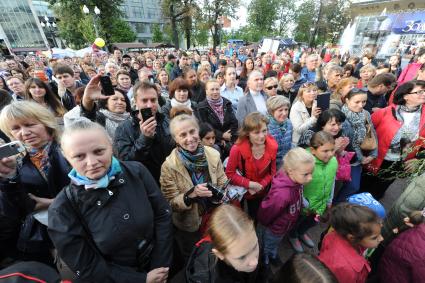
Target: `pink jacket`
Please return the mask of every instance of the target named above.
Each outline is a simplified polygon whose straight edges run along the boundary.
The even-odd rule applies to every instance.
[[[421,68],[422,64],[418,63],[410,63],[412,64],[407,65],[402,71],[398,79],[398,83],[399,85],[405,82],[412,80],[416,77],[418,70]]]
[[[275,176],[272,181],[271,189],[261,203],[258,213],[257,220],[264,226],[271,230],[275,235],[284,235],[291,230],[299,217],[302,206],[302,192],[303,186],[294,182],[283,172],[280,171]]]

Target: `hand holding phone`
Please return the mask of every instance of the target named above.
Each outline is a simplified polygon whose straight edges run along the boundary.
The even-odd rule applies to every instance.
[[[25,148],[20,141],[14,141],[9,143],[1,145],[0,148],[0,159],[16,155],[25,151]]]
[[[331,95],[328,91],[317,96],[317,107],[321,109],[322,112],[328,110],[330,106],[330,95]]]
[[[0,146],[0,177],[5,178],[10,178],[15,176],[16,174],[16,169],[17,163],[15,155],[25,151],[25,149],[23,145],[19,142],[15,141],[10,143],[6,144]]]
[[[145,109],[140,109],[140,115],[143,121],[139,122],[141,132],[145,137],[149,137],[151,138],[155,135],[156,131],[157,122],[154,118],[151,108],[143,108]]]
[[[107,96],[111,96],[115,94],[115,91],[113,87],[112,82],[109,76],[101,76],[100,78],[100,82],[103,92],[104,95]]]

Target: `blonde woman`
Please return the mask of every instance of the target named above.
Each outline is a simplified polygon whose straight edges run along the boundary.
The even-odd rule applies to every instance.
[[[357,78],[352,77],[348,77],[350,78],[344,78],[338,83],[334,92],[332,93],[330,101],[330,109],[336,109],[341,110],[342,107],[344,103],[345,99],[346,96],[351,89],[355,88],[358,82]]]
[[[290,113],[290,119],[292,123],[294,131],[293,132],[292,141],[294,144],[298,144],[299,139],[303,132],[314,126],[316,123],[317,119],[321,112],[321,109],[317,107],[316,103],[316,99],[318,94],[318,90],[317,86],[313,83],[308,82],[302,85],[299,90],[298,95],[295,102],[292,106]]]

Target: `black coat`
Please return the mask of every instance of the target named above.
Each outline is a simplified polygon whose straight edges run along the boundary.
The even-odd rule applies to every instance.
[[[292,88],[287,92],[283,90],[278,90],[277,93],[278,95],[282,95],[289,99],[291,104],[292,105],[297,95],[297,91],[296,93],[295,89]]]
[[[157,124],[155,137],[151,138],[148,138],[141,134],[138,118],[134,117],[124,122],[116,129],[114,143],[114,148],[119,158],[119,159],[129,161],[138,161],[144,164],[158,183],[160,175],[162,163],[175,147],[175,143],[171,136],[169,128],[169,120],[165,118],[163,114],[157,113],[156,118]]]
[[[206,95],[205,86],[202,82],[199,82],[196,84],[190,89],[191,93],[191,100],[199,104],[202,101],[206,99]]]
[[[172,255],[172,230],[171,209],[162,195],[160,190],[148,170],[142,165],[136,162],[119,162],[122,170],[111,182],[106,189],[97,189],[87,190],[82,186],[71,184],[71,192],[82,216],[91,233],[92,240],[100,252],[96,251],[90,244],[79,220],[64,192],[59,193],[53,204],[49,207],[49,234],[57,249],[59,255],[83,282],[118,282],[122,283],[145,282],[147,270],[138,270],[137,253],[137,247],[143,239],[153,244],[149,270],[160,267],[166,267],[170,266]]]
[[[235,142],[237,138],[238,130],[238,121],[235,116],[232,107],[232,103],[227,99],[223,97],[224,119],[222,125],[217,115],[213,110],[206,100],[203,101],[198,104],[196,115],[200,122],[208,123],[214,128],[216,136],[216,142],[220,143],[222,140],[223,133],[230,130],[232,137],[231,142]]]
[[[4,196],[19,209],[23,217],[34,211],[35,201],[29,198],[28,193],[41,198],[55,198],[62,188],[69,184],[69,179],[68,174],[71,168],[62,154],[59,146],[57,143],[53,143],[50,148],[49,155],[49,160],[51,165],[46,180],[31,161],[28,154],[23,158],[22,163],[18,168],[18,173],[16,179],[11,181],[4,181],[0,183],[0,189]]]

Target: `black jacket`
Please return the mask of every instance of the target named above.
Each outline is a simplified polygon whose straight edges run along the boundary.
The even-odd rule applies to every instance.
[[[205,86],[202,82],[199,82],[196,84],[190,89],[191,93],[191,100],[194,102],[199,103],[202,101],[206,99],[206,95]]]
[[[183,73],[182,67],[181,69],[179,65],[176,65],[171,71],[170,76],[170,80],[172,81],[179,77],[182,77]]]
[[[214,256],[212,252],[213,245],[209,242],[204,242],[197,245],[191,255],[185,271],[186,283],[196,283],[200,282],[205,283],[265,283],[263,272],[260,272],[260,265],[252,273],[239,272]]]
[[[203,101],[198,104],[198,108],[196,114],[200,122],[208,123],[214,128],[216,136],[216,143],[220,143],[222,139],[223,133],[230,130],[232,137],[231,142],[235,142],[237,138],[238,130],[238,121],[235,116],[232,107],[232,103],[227,99],[223,97],[224,119],[222,125],[218,117],[206,100]]]
[[[297,95],[297,91],[296,93],[295,89],[292,88],[287,92],[283,90],[279,90],[278,89],[277,94],[280,95],[284,96],[290,100],[291,105],[292,105]]]
[[[59,255],[76,274],[81,281],[88,282],[118,282],[122,283],[145,282],[147,270],[138,271],[137,248],[142,240],[147,240],[154,245],[150,258],[150,269],[170,266],[172,254],[172,229],[171,210],[151,175],[144,166],[136,162],[120,162],[122,171],[112,180],[107,189],[97,189],[87,190],[82,186],[71,184],[71,192],[82,216],[91,233],[91,237],[100,252],[96,251],[90,244],[82,226],[68,199],[63,191],[59,194],[49,209],[49,234],[57,249]]]
[[[175,146],[175,143],[171,136],[169,128],[169,121],[163,114],[157,113],[156,118],[157,124],[155,137],[151,138],[148,138],[141,134],[139,123],[139,120],[135,117],[124,122],[117,128],[115,133],[114,148],[120,160],[134,161],[138,161],[144,164],[148,169],[158,184],[162,165],[166,158],[171,152]]]
[[[27,155],[23,159],[21,166],[18,166],[17,177],[11,181],[4,181],[0,183],[0,190],[9,201],[18,207],[23,217],[34,211],[35,201],[29,198],[28,193],[41,198],[54,198],[62,189],[64,187],[69,184],[69,179],[68,174],[70,170],[70,167],[62,154],[59,146],[57,143],[53,143],[50,148],[49,154],[49,158],[51,166],[47,175],[47,181],[46,181]]]
[[[372,109],[375,108],[385,108],[387,105],[386,99],[384,94],[380,95],[375,95],[368,91],[367,94],[367,101],[364,107],[364,109],[368,111],[371,115],[373,113]]]

